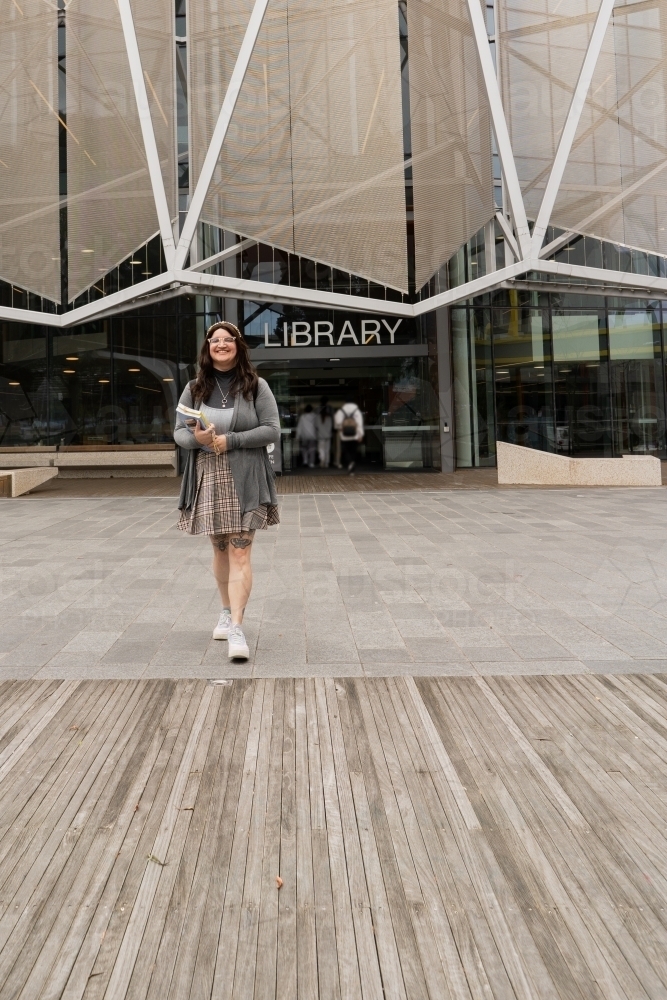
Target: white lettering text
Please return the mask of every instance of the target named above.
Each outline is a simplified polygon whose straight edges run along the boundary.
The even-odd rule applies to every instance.
[[[389,324],[386,320],[383,319],[382,322],[387,329],[390,335],[390,343],[394,345],[394,337],[395,333],[402,321],[402,319],[398,320],[393,328]]]
[[[350,339],[357,346],[359,343],[357,336],[349,320],[346,320],[340,334],[337,342],[337,346],[341,345],[342,341],[345,339]],[[348,332],[345,331],[349,328]]]
[[[299,321],[292,324],[291,346],[309,346],[312,342],[312,337],[310,333],[310,323]],[[305,339],[299,340],[300,337]]]
[[[334,341],[333,338],[333,323],[326,321],[315,321],[314,328],[315,346],[319,345],[319,337],[328,337],[328,343],[333,346]]]

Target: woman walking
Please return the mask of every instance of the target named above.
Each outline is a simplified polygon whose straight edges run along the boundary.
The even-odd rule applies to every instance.
[[[279,522],[275,477],[267,455],[267,446],[276,445],[281,434],[276,401],[266,381],[258,377],[250,360],[247,346],[238,328],[229,322],[219,322],[210,327],[200,352],[198,376],[184,390],[178,405],[199,409],[211,426],[205,428],[200,421],[189,420],[178,412],[174,434],[175,442],[189,452],[181,491],[179,528],[187,534],[208,534],[213,548],[213,570],[222,602],[222,611],[213,633],[213,639],[227,639],[229,659],[249,659],[249,649],[242,629],[243,617],[252,587],[251,549],[255,531]]]

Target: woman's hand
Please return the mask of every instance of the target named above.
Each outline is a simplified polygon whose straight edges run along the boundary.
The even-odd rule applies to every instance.
[[[213,441],[211,445],[216,454],[221,454],[227,450],[227,444],[226,435],[214,435]]]
[[[215,433],[215,429],[212,425],[205,429],[204,429],[197,425],[194,430],[194,436],[199,445],[209,447],[213,447],[213,442],[216,436]]]

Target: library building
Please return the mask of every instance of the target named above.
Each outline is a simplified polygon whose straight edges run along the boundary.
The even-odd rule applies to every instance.
[[[238,325],[278,402],[282,431],[273,466],[284,476],[306,470],[297,432],[301,415],[357,403],[365,423],[358,468],[370,471],[438,471],[495,466],[497,441],[573,456],[651,455],[667,459],[666,413],[667,259],[667,5],[664,0],[546,0],[517,6],[504,0],[381,0],[328,4],[315,0],[88,0],[82,3],[25,0],[4,6],[0,57],[0,468],[56,466],[65,477],[177,476],[183,464],[173,439],[174,411],[209,325],[224,318]],[[322,473],[341,464],[335,434],[329,456],[313,458]]]

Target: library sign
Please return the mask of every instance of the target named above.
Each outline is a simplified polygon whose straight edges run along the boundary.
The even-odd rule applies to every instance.
[[[271,331],[268,323],[264,323],[264,344],[265,348],[286,347],[347,347],[389,344],[412,342],[414,330],[400,318],[379,319],[373,318],[347,319],[338,323],[327,320],[320,320],[309,322],[304,320],[285,322]],[[401,338],[402,331],[405,326],[405,333],[409,339]]]

